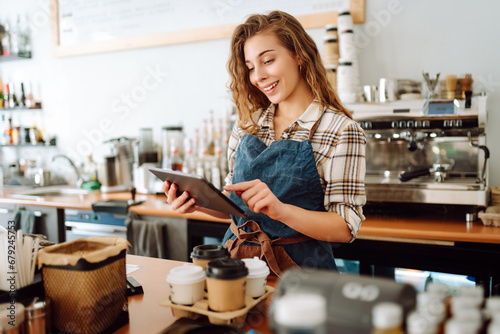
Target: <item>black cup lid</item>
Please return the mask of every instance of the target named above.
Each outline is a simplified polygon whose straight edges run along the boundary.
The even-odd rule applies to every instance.
[[[226,247],[222,245],[199,245],[195,247],[191,253],[191,258],[194,259],[206,260],[217,259],[221,258],[230,257],[230,255]]]
[[[221,259],[212,261],[207,264],[206,271],[206,278],[220,279],[225,280],[236,279],[248,276],[248,270],[244,262],[238,259],[226,258],[228,259]]]

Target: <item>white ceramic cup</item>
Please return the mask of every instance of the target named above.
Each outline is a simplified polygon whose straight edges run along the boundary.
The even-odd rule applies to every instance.
[[[205,277],[205,273],[202,267],[197,265],[185,264],[185,265],[173,268],[168,275],[166,279],[170,286],[170,297],[172,302],[176,304],[187,305],[191,305],[204,298]]]
[[[257,298],[265,294],[266,290],[267,277],[270,273],[269,267],[267,266],[266,262],[261,260],[257,257],[252,258],[248,258],[242,259],[249,272],[247,277],[246,290],[246,295],[247,295],[253,298]]]

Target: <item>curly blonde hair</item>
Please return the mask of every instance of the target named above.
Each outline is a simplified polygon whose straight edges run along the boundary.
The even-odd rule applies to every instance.
[[[251,117],[252,113],[258,110],[269,106],[270,101],[258,88],[251,84],[247,67],[245,63],[244,46],[245,42],[251,37],[261,33],[274,33],[282,45],[298,57],[301,61],[300,72],[314,96],[321,106],[333,109],[352,118],[351,113],[343,106],[335,92],[327,80],[326,71],[315,43],[296,18],[289,14],[281,11],[273,11],[266,15],[251,15],[244,23],[237,26],[234,31],[231,42],[231,53],[227,65],[228,71],[230,76],[229,87],[232,93],[232,97],[238,111],[238,126],[248,132],[256,132],[257,126]]]

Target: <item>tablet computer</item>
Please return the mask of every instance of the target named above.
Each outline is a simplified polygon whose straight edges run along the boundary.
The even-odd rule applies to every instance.
[[[178,191],[181,193],[187,191],[190,195],[192,197],[196,199],[196,205],[206,208],[241,217],[247,218],[248,216],[244,211],[212,184],[203,177],[198,175],[185,173],[166,169],[156,168],[149,168],[149,171],[163,181],[167,180],[171,183],[175,183],[178,187]]]

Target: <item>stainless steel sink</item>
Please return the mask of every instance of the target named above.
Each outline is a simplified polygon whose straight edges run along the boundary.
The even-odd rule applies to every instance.
[[[21,190],[10,194],[11,197],[22,198],[32,198],[51,197],[72,196],[85,195],[94,191],[92,190],[83,189],[69,186],[49,186],[45,187]]]

